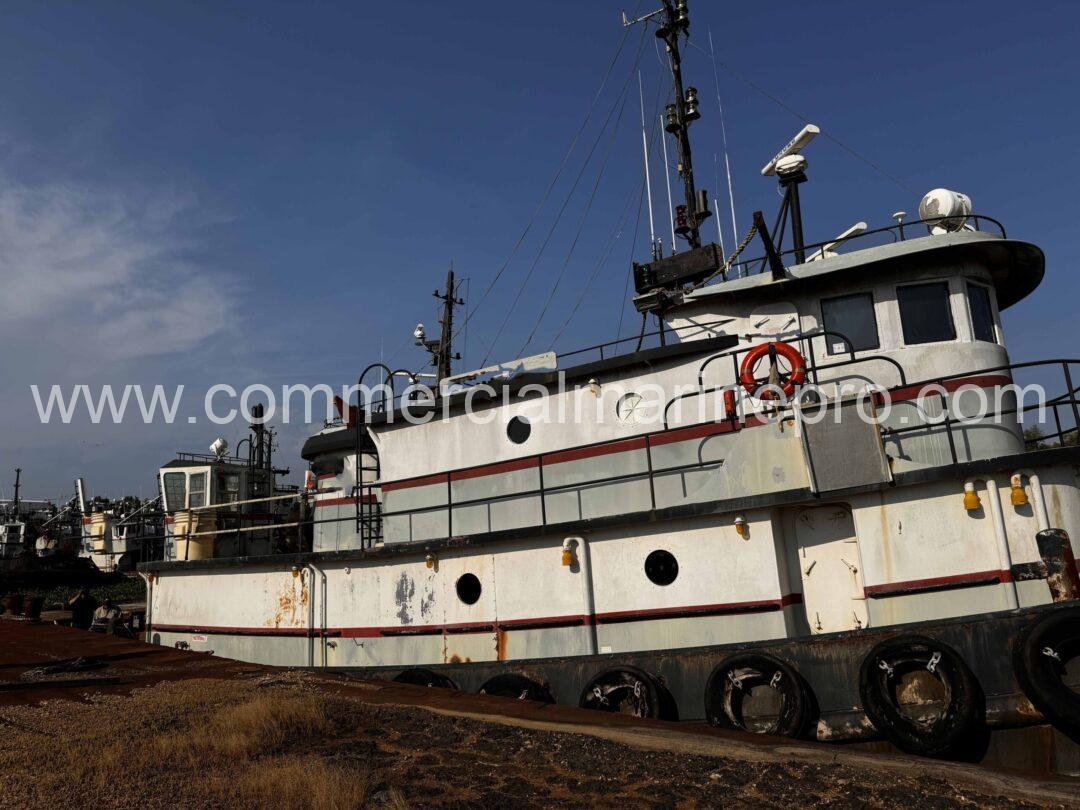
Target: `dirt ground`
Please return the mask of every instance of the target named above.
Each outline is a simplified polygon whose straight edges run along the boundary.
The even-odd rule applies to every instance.
[[[702,806],[831,807],[1080,806],[1080,789],[991,774],[970,766],[952,766],[900,757],[842,754],[827,746],[755,741],[618,717],[596,723],[597,713],[405,686],[352,681],[325,675],[250,666],[132,642],[86,640],[68,630],[47,632],[42,639],[62,643],[30,654],[0,632],[0,807],[314,807],[698,807]],[[37,661],[56,659],[58,648],[95,644],[101,665],[78,672],[47,673]]]
[[[685,806],[805,806],[932,807],[1016,805],[1014,798],[961,789],[943,780],[878,775],[844,765],[780,764],[636,749],[583,734],[548,732],[443,715],[422,708],[372,704],[328,690],[314,677],[297,673],[171,682],[121,695],[97,695],[81,701],[62,699],[0,709],[0,787],[4,807],[149,807],[274,806],[340,808],[372,806],[410,807]]]

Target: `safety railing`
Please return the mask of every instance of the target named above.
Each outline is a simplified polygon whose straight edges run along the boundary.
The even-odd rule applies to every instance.
[[[998,424],[1008,424],[1022,430],[1025,449],[1032,450],[1077,444],[1080,424],[1080,389],[1073,380],[1080,379],[1076,373],[1080,360],[1054,359],[1001,365],[962,373],[929,378],[908,386],[927,398],[932,397],[939,403],[941,413],[919,424],[882,428],[885,438],[896,438],[930,430],[943,432],[947,440],[951,462],[956,465],[962,460],[957,449],[958,434],[982,423],[983,418],[990,417]],[[999,408],[984,414],[963,413],[952,394],[962,393],[965,385],[975,389],[988,387],[968,380],[996,376],[1006,377],[1010,382],[1013,394],[1018,397],[1016,406]],[[1058,372],[1061,376],[1056,382],[1064,384],[1064,392],[1046,398],[1044,381]],[[1031,414],[1048,415],[1054,429],[1048,433],[1042,433],[1043,420],[1029,424]],[[1034,372],[1039,381],[1026,384],[1015,380],[1019,372]],[[1023,402],[1029,391],[1036,395],[1036,401],[1028,403]],[[992,387],[999,387],[998,383],[991,379]]]
[[[859,249],[900,242],[912,238],[911,231],[921,225],[928,229],[942,221],[941,217],[904,221],[897,224],[864,231],[841,239],[835,238],[807,245],[800,249],[792,248],[777,252],[784,265],[790,264],[784,258],[793,258],[802,251],[810,259],[817,260],[826,257],[826,250],[834,253],[838,247],[856,243]],[[988,216],[972,214],[964,219],[966,229],[1007,238],[1004,226],[997,220]],[[768,256],[761,256],[734,264],[724,273],[724,278],[748,276],[764,272],[768,267]],[[918,236],[928,236],[929,232],[922,232]]]
[[[641,481],[647,488],[647,500],[635,512],[654,513],[666,506],[657,495],[661,478],[695,472],[711,472],[722,466],[723,459],[699,456],[691,463],[657,463],[656,447],[744,430],[753,415],[739,410],[717,419],[690,425],[671,426],[634,436],[596,442],[513,460],[517,469],[536,469],[536,485],[501,494],[478,497],[455,497],[454,482],[473,478],[468,474],[480,467],[457,469],[423,477],[425,487],[438,487],[446,493],[436,504],[389,510],[383,481],[353,486],[347,497],[365,510],[365,528],[358,532],[361,548],[392,540],[438,539],[462,534],[455,525],[455,513],[470,507],[489,506],[510,501],[535,500],[539,513],[535,528],[542,529],[562,520],[552,516],[552,499],[565,493]],[[939,403],[941,411],[931,420],[909,425],[879,427],[886,441],[927,431],[947,438],[949,461],[954,465],[964,461],[957,449],[960,432],[983,423],[960,411],[954,394],[963,391],[965,385],[975,388],[998,388],[1013,380],[1019,393],[1015,405],[1006,405],[988,414],[994,421],[1020,430],[1040,410],[1049,431],[1034,433],[1030,424],[1024,439],[1026,449],[1031,450],[1076,444],[1080,422],[1080,360],[1059,359],[1000,365],[908,382],[900,369],[901,383],[873,396],[877,404],[902,391],[902,401],[919,403],[931,399]],[[644,451],[644,469],[555,484],[548,474],[554,465],[565,464],[567,452],[585,456],[607,446],[614,452]],[[321,519],[312,514],[299,520],[239,529],[218,528],[185,536],[191,538],[218,536],[251,531],[283,532],[290,530],[300,535],[306,528],[355,520],[352,514]],[[445,529],[419,538],[411,535],[389,538],[386,533],[389,520],[445,513]],[[1034,373],[1045,392],[1047,379],[1065,385],[1061,392],[1025,403],[1021,383],[1015,383],[1018,374]],[[334,489],[293,493],[254,501],[301,499],[311,506],[318,504],[315,496],[341,490]],[[817,365],[818,371],[876,359],[889,360],[877,356],[855,357],[853,353],[839,362]],[[193,508],[190,512],[218,510],[237,504],[229,503]],[[774,407],[774,414],[794,415],[794,405]],[[703,363],[702,374],[707,363],[730,356],[720,352]],[[806,339],[831,337],[826,332],[802,336]],[[252,520],[251,516],[235,512],[237,520]],[[687,439],[677,438],[685,430]]]

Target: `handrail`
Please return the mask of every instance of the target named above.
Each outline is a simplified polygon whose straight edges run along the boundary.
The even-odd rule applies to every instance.
[[[920,224],[935,225],[947,217],[933,217],[922,219],[905,221],[901,223],[865,231],[839,240],[834,237],[824,241],[806,245],[801,250],[808,256],[827,246],[837,246],[876,235],[887,233],[894,237],[899,236],[899,241],[907,241],[905,229]],[[981,214],[970,214],[965,219],[965,224],[969,222],[973,223],[977,232],[986,232],[979,228],[980,222],[992,224],[1003,239],[1008,238],[1004,227],[997,219]],[[762,264],[762,269],[754,273],[737,274],[741,276],[755,275],[763,271],[767,256],[760,256],[739,262],[728,268],[728,273],[737,268],[748,268],[757,264]],[[780,258],[795,255],[801,249],[791,248],[778,253]]]
[[[649,499],[641,511],[655,512],[658,508],[656,482],[659,476],[677,475],[693,470],[715,470],[723,465],[723,459],[705,460],[699,455],[694,461],[660,467],[655,467],[652,450],[658,439],[674,432],[709,425],[723,426],[722,433],[739,431],[746,425],[718,419],[625,437],[600,441],[534,456],[538,473],[537,485],[517,492],[455,500],[452,493],[455,474],[487,465],[455,469],[423,477],[432,479],[432,484],[445,487],[446,501],[435,505],[386,511],[382,488],[387,482],[358,483],[352,490],[355,503],[371,505],[361,537],[364,548],[384,539],[386,520],[447,511],[446,537],[453,537],[453,510],[519,499],[540,499],[540,528],[550,526],[547,499],[561,493],[635,481],[648,482]],[[950,409],[945,383],[998,372],[1013,372],[1026,369],[1058,368],[1070,393],[1031,404],[1018,403],[1013,407],[993,411],[996,418],[1018,414],[1017,425],[1022,424],[1022,415],[1036,409],[1044,402],[1052,408],[1057,428],[1055,433],[1038,437],[1037,441],[1063,440],[1080,429],[1080,400],[1076,395],[1080,388],[1073,383],[1072,365],[1080,365],[1080,360],[1054,359],[1005,364],[924,379],[912,384],[902,383],[883,392],[914,388],[929,389],[942,400],[943,416],[935,421],[893,428],[882,426],[881,430],[886,439],[921,431],[931,434],[944,430],[952,464],[960,463],[954,432],[957,427],[971,427],[971,419]],[[645,469],[563,484],[551,485],[545,481],[544,470],[550,463],[561,463],[549,459],[566,451],[618,444],[629,439],[641,441],[633,449],[645,451]],[[354,515],[332,518],[311,518],[293,522],[240,527],[245,523],[265,518],[237,513],[226,516],[238,526],[188,534],[187,538],[265,531],[272,539],[276,531],[353,520]],[[266,501],[305,497],[309,492],[253,500]],[[1073,427],[1062,423],[1061,408],[1072,412]],[[180,510],[187,512],[238,505],[234,503]]]

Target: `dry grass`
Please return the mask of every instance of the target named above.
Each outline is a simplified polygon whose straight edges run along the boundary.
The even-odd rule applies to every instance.
[[[220,785],[219,794],[223,802],[236,797],[244,806],[257,807],[313,808],[311,810],[350,810],[367,806],[370,779],[366,771],[353,771],[327,762],[316,756],[291,755],[263,759],[253,766],[245,769],[227,784]]]
[[[154,749],[160,759],[176,767],[196,768],[218,757],[246,760],[279,752],[287,744],[293,745],[317,737],[334,736],[335,728],[327,713],[325,703],[311,696],[291,697],[263,693],[234,706],[216,712],[194,727],[161,736],[154,740]]]
[[[74,723],[72,714],[83,714],[88,707],[60,701],[48,705],[57,715],[50,725],[63,730],[64,745],[46,743],[39,733],[17,734],[22,751],[0,749],[0,772],[29,753],[37,766],[32,781],[24,785],[27,800],[3,806],[77,806],[93,796],[100,807],[156,806],[164,783],[174,787],[173,800],[180,806],[278,807],[341,810],[373,806],[404,807],[400,794],[378,786],[369,763],[353,758],[325,755],[355,727],[357,706],[331,697],[292,693],[289,689],[223,688],[218,684],[197,694],[175,683],[158,688],[152,713],[131,715],[97,724]],[[102,705],[105,717],[126,706],[112,698]],[[10,784],[0,777],[0,795]]]

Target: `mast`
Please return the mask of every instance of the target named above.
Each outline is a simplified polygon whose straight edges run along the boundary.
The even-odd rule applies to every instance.
[[[699,118],[696,89],[692,87],[684,90],[681,65],[681,54],[679,46],[679,36],[689,30],[689,19],[687,11],[687,0],[663,0],[665,21],[656,34],[664,40],[668,52],[674,88],[674,104],[667,106],[667,130],[675,136],[678,148],[679,171],[684,183],[685,199],[685,212],[680,212],[676,208],[677,231],[683,230],[682,234],[692,248],[701,247],[699,224],[709,215],[707,205],[701,205],[696,190],[693,172],[691,147],[688,130],[690,122]]]
[[[20,514],[20,490],[21,468],[16,468],[15,473],[14,493],[13,506],[15,518],[17,519]]]
[[[624,25],[629,26],[658,17],[660,21],[656,36],[664,41],[668,54],[674,92],[674,103],[668,104],[665,110],[665,130],[674,136],[677,145],[678,171],[684,185],[685,202],[674,210],[675,232],[687,241],[691,249],[701,248],[700,225],[710,214],[707,191],[696,189],[693,171],[692,152],[689,136],[689,125],[700,118],[697,89],[693,87],[684,87],[682,73],[682,61],[679,38],[688,35],[689,23],[687,0],[663,0],[662,8],[634,20],[624,19]]]
[[[431,364],[436,368],[436,383],[452,374],[452,361],[461,359],[460,354],[455,354],[452,349],[454,307],[463,305],[464,301],[455,296],[455,276],[452,262],[446,280],[445,292],[436,289],[432,295],[443,303],[440,335],[439,340],[429,341],[421,341],[422,345],[432,356]]]

